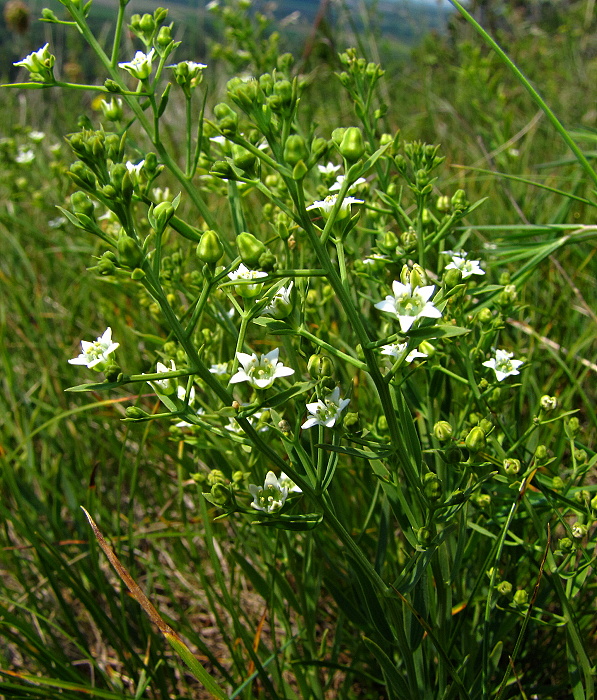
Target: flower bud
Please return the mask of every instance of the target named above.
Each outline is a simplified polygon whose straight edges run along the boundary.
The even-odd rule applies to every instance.
[[[170,220],[174,216],[175,208],[171,202],[164,201],[158,204],[150,209],[150,213],[148,217],[153,228],[158,232],[164,231]]]
[[[88,196],[88,195],[81,191],[76,191],[71,196],[71,203],[74,214],[83,214],[93,220],[95,219],[95,208],[92,201]]]
[[[508,458],[503,461],[503,466],[504,470],[509,476],[513,476],[519,473],[521,466],[520,460],[512,458]]]
[[[572,536],[576,539],[581,539],[586,536],[588,529],[585,524],[580,522],[576,522],[571,528]]]
[[[221,507],[225,506],[231,502],[232,498],[229,487],[221,483],[217,482],[211,487],[210,494],[210,502]]]
[[[466,436],[465,443],[466,448],[473,454],[480,452],[485,449],[486,443],[486,439],[485,432],[479,427],[475,425]]]
[[[434,435],[439,442],[444,442],[450,439],[453,433],[453,429],[451,425],[446,421],[440,421],[435,424],[433,429]]]
[[[454,193],[451,199],[451,205],[453,210],[458,211],[462,211],[468,208],[469,204],[466,197],[464,190],[460,189]]]
[[[78,160],[73,163],[70,167],[68,174],[77,185],[91,191],[95,191],[97,184],[96,178],[92,171],[82,161]]]
[[[489,435],[492,430],[493,430],[493,426],[492,424],[489,420],[485,419],[481,419],[479,423],[479,427],[482,429],[485,434],[485,435]]]
[[[218,235],[214,230],[207,230],[202,235],[199,244],[197,245],[196,254],[201,261],[207,264],[215,265],[222,256],[224,251]]]
[[[410,281],[412,288],[418,287],[422,287],[428,285],[428,279],[426,274],[423,268],[419,264],[415,263],[412,268],[410,275]]]
[[[425,527],[420,527],[416,532],[416,536],[419,543],[422,547],[426,547],[430,545],[430,544],[433,539],[433,534],[429,528]]]
[[[132,269],[139,267],[143,257],[142,252],[135,240],[122,231],[117,242],[117,248],[119,256],[119,263],[124,267]]]
[[[558,545],[559,549],[564,553],[568,553],[574,550],[575,546],[574,541],[567,537],[559,539]]]
[[[319,137],[312,140],[311,149],[312,156],[315,160],[319,160],[328,150],[329,145],[327,140],[323,138]]]
[[[333,363],[329,357],[318,353],[319,354],[314,354],[309,358],[307,367],[309,375],[314,379],[320,379],[324,377],[330,377],[333,372]]]
[[[429,472],[423,476],[423,480],[425,496],[431,501],[435,502],[441,499],[442,495],[442,483],[435,473]]]
[[[505,286],[503,291],[498,295],[497,302],[499,306],[506,307],[510,306],[516,302],[517,298],[517,294],[516,285],[509,284]]]
[[[500,595],[507,597],[511,596],[513,587],[511,583],[507,581],[502,581],[496,585],[496,589]]]
[[[528,594],[526,590],[522,589],[517,589],[513,597],[513,601],[516,605],[521,607],[526,605],[528,601]]]
[[[365,153],[365,146],[360,128],[356,127],[348,127],[343,135],[339,146],[339,150],[342,156],[351,164],[359,160]]]
[[[265,245],[253,235],[247,232],[243,232],[237,236],[236,243],[242,262],[250,268],[256,267],[259,263],[260,256],[266,251]]]
[[[558,491],[563,490],[565,486],[565,484],[563,480],[560,476],[555,476],[552,478],[552,482],[551,486],[553,490]]]
[[[234,181],[238,179],[231,165],[226,161],[218,160],[213,163],[210,170],[210,174],[221,179]]]
[[[448,213],[451,209],[451,204],[450,199],[447,195],[443,195],[438,197],[436,204],[437,211],[444,213]]]
[[[581,505],[585,506],[589,503],[590,499],[590,494],[588,490],[584,489],[578,491],[574,494],[574,498],[577,503]]]
[[[148,418],[149,414],[143,410],[135,406],[130,406],[125,409],[125,416],[130,419],[134,420],[138,420]]]
[[[546,412],[551,412],[557,408],[557,398],[553,396],[543,395],[540,399],[540,405],[542,409]]]
[[[109,121],[117,122],[123,119],[123,115],[122,100],[119,98],[111,98],[109,102],[102,99],[100,105],[104,118]]]
[[[443,283],[446,289],[452,289],[462,282],[462,271],[455,268],[450,268],[452,269],[445,270],[443,277]]]
[[[172,44],[173,40],[171,32],[171,27],[167,26],[162,26],[159,31],[156,40],[156,48],[161,49],[162,51],[166,49]]]
[[[489,308],[485,307],[486,308],[481,309],[477,315],[477,319],[483,326],[491,322],[493,318],[493,313]]]
[[[244,171],[251,172],[253,169],[257,160],[256,156],[244,147],[237,144],[232,145],[232,156],[234,165]]]
[[[587,454],[585,450],[579,449],[574,449],[573,454],[574,458],[577,464],[583,464],[586,462],[587,458]]]
[[[303,137],[297,134],[293,134],[288,137],[284,146],[284,150],[283,155],[284,159],[289,165],[294,166],[300,161],[305,161],[308,157],[308,151],[307,146]]]
[[[572,415],[565,423],[565,430],[568,437],[572,439],[578,436],[580,432],[580,423],[578,417]]]
[[[538,445],[535,451],[534,456],[536,465],[540,466],[546,463],[548,459],[548,453],[547,449],[545,445]]]
[[[475,498],[475,502],[478,507],[482,509],[488,508],[491,503],[491,496],[488,494],[478,494]]]

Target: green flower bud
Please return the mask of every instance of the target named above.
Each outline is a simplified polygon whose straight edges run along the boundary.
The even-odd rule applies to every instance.
[[[587,460],[587,454],[585,450],[579,449],[574,449],[573,454],[574,458],[577,464],[584,464]]]
[[[451,269],[445,270],[443,277],[443,283],[446,289],[452,289],[462,282],[462,271],[451,267]]]
[[[559,539],[558,545],[559,549],[564,553],[569,553],[575,549],[574,541],[567,537]]]
[[[518,606],[522,607],[527,605],[528,599],[528,594],[526,590],[522,589],[517,589],[513,597],[513,602]]]
[[[232,153],[233,163],[242,170],[249,172],[251,172],[255,166],[257,158],[252,152],[237,144],[232,145]]]
[[[175,208],[171,202],[164,201],[151,208],[149,217],[150,222],[156,231],[160,232],[164,231],[170,220],[174,216]]]
[[[216,483],[211,487],[210,494],[210,502],[221,507],[228,505],[232,500],[231,492],[229,487],[221,483]]]
[[[266,251],[265,245],[253,235],[247,232],[243,232],[237,236],[236,243],[242,262],[250,268],[256,267],[262,254]]]
[[[433,539],[433,533],[429,528],[425,527],[420,527],[416,532],[416,536],[419,543],[422,547],[426,547],[430,545]]]
[[[162,26],[159,31],[156,40],[156,48],[161,49],[162,51],[166,49],[172,44],[173,40],[171,32],[171,27],[167,26]]]
[[[579,419],[575,416],[571,416],[565,423],[565,430],[568,437],[572,439],[578,436],[580,432],[580,424]]]
[[[464,191],[465,190],[459,189],[454,194],[451,199],[451,205],[453,210],[458,211],[462,211],[468,208],[469,204]]]
[[[438,441],[443,442],[447,441],[451,438],[453,433],[453,429],[451,425],[446,421],[440,421],[435,424],[433,430],[434,435]]]
[[[486,438],[485,433],[479,426],[475,426],[469,432],[465,440],[465,447],[473,454],[477,454],[486,448]]]
[[[542,466],[548,459],[548,453],[547,449],[545,445],[538,445],[535,451],[534,456],[536,465]]]
[[[553,490],[559,491],[564,489],[565,485],[564,481],[563,480],[560,476],[555,476],[552,478],[552,482],[551,486]]]
[[[111,98],[110,101],[101,100],[100,105],[104,118],[109,121],[117,122],[123,119],[123,115],[122,100],[119,98]]]
[[[502,581],[496,585],[496,589],[500,595],[507,597],[511,597],[513,587],[511,583],[507,581]]]
[[[224,251],[218,235],[214,230],[207,230],[202,235],[199,244],[197,245],[196,254],[201,261],[207,264],[215,265],[223,255]]]
[[[503,461],[503,466],[504,470],[509,476],[513,476],[519,473],[521,466],[520,460],[512,458],[508,458]]]
[[[273,93],[274,80],[270,74],[264,74],[259,77],[259,84],[262,90],[267,97]]]
[[[135,420],[145,419],[149,417],[149,414],[143,410],[134,406],[130,406],[125,409],[125,416],[130,419]]]
[[[276,81],[273,87],[273,93],[279,100],[279,104],[282,106],[289,106],[292,102],[293,92],[293,88],[291,82],[287,80],[280,80]]]
[[[237,180],[236,174],[234,172],[231,165],[226,161],[219,160],[214,162],[210,170],[210,174],[221,179],[234,181]]]
[[[587,505],[590,500],[590,495],[589,490],[583,489],[575,492],[574,497],[575,501],[581,505]]]
[[[510,284],[505,286],[504,290],[498,295],[497,301],[498,305],[502,307],[506,307],[510,306],[516,302],[517,298],[517,293],[516,286]]]
[[[491,496],[488,494],[478,494],[475,498],[475,502],[478,507],[482,509],[488,508],[491,503]]]
[[[586,525],[580,522],[575,522],[577,523],[573,524],[571,529],[572,535],[575,539],[581,539],[585,537],[587,533],[588,529]]]
[[[479,427],[482,429],[485,434],[485,435],[489,435],[492,430],[493,430],[493,426],[491,422],[490,421],[486,419],[482,419],[479,423]]]
[[[134,239],[130,237],[123,231],[120,235],[117,244],[117,248],[119,256],[119,263],[124,267],[132,269],[139,267],[143,257],[142,252],[137,243]]]
[[[422,287],[428,285],[429,281],[427,276],[423,268],[419,264],[415,263],[412,268],[410,275],[410,282],[412,287]]]
[[[313,140],[311,144],[311,150],[312,156],[315,160],[319,160],[328,150],[329,147],[328,142],[326,139],[318,137]]]
[[[449,213],[451,209],[451,204],[450,199],[447,195],[443,195],[438,197],[436,204],[436,207],[439,212],[445,213]]]
[[[238,122],[238,115],[227,103],[219,103],[214,108],[213,112],[217,119],[221,130],[224,122],[228,132],[233,133],[237,132]]]
[[[92,201],[88,196],[88,195],[81,191],[76,191],[71,196],[71,203],[74,214],[83,214],[93,220],[95,220],[95,208]]]
[[[87,166],[80,160],[74,162],[70,167],[68,174],[78,186],[90,191],[95,191],[97,186],[97,181],[95,176],[88,166]]]
[[[345,130],[339,146],[339,150],[342,156],[351,164],[362,158],[365,153],[365,146],[361,130],[357,127],[350,127]]]
[[[294,166],[300,161],[306,161],[309,156],[307,146],[303,137],[297,134],[293,134],[288,137],[285,144],[283,155],[284,159],[289,165]]]
[[[131,276],[131,280],[135,281],[139,281],[146,277],[146,274],[144,270],[140,268],[136,268],[132,271]]]
[[[331,359],[327,356],[320,354],[312,354],[308,361],[307,369],[310,376],[314,379],[319,379],[332,376],[333,370],[333,364]]]
[[[480,310],[476,317],[479,322],[483,325],[485,325],[491,322],[493,318],[493,314],[491,310],[487,307]]]
[[[540,405],[542,409],[546,412],[551,412],[557,408],[557,398],[553,396],[543,395],[540,399]]]
[[[427,472],[423,477],[424,491],[426,496],[430,501],[435,502],[440,500],[442,496],[442,483],[435,473],[431,472]]]

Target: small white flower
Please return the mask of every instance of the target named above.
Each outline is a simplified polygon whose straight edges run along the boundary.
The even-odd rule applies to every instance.
[[[187,68],[189,73],[189,77],[194,77],[199,74],[199,72],[207,68],[206,64],[196,62],[189,60],[167,66],[167,68],[177,68],[178,66],[185,65]]]
[[[399,321],[402,333],[408,332],[418,318],[422,317],[439,318],[442,314],[429,300],[433,293],[434,285],[412,288],[410,283],[404,284],[396,280],[392,284],[394,296],[389,295],[382,301],[375,304],[375,308],[388,313],[394,314]]]
[[[157,187],[152,189],[152,195],[155,202],[157,204],[167,201],[172,201],[170,190],[168,187],[163,188]]]
[[[24,148],[19,146],[17,154],[15,157],[15,162],[21,164],[28,164],[32,162],[35,158],[35,154],[33,150]]]
[[[313,415],[306,420],[301,427],[303,429],[308,429],[316,425],[324,426],[329,428],[333,427],[342,412],[350,402],[350,399],[340,399],[340,390],[337,386],[325,399],[306,404],[307,410]]]
[[[119,343],[112,342],[112,332],[109,326],[103,334],[94,341],[81,341],[82,352],[78,357],[68,360],[69,364],[80,365],[84,365],[91,369],[95,369],[97,371],[101,371],[106,367],[109,362],[108,356],[114,352],[119,347]]]
[[[514,354],[502,349],[496,349],[494,357],[482,363],[483,365],[492,369],[495,371],[497,381],[501,381],[507,377],[519,374],[518,368],[525,363],[522,362],[524,361],[512,359]]]
[[[328,217],[335,205],[338,198],[337,194],[327,195],[324,200],[316,201],[307,207],[307,211],[315,209],[320,209],[324,217]],[[339,214],[339,218],[343,218],[350,214],[350,208],[352,204],[361,204],[365,201],[350,196],[343,198]]]
[[[297,485],[282,471],[278,480],[281,487],[285,487],[288,489],[288,493],[302,493],[302,489]]]
[[[484,275],[485,271],[480,266],[480,261],[474,260],[466,260],[466,253],[461,253],[459,254],[453,254],[452,261],[446,266],[445,270],[454,269],[460,270],[462,274],[462,279],[465,279],[473,275]]]
[[[177,396],[180,401],[184,401],[187,395],[186,388],[178,384],[177,389]],[[191,386],[188,396],[188,403],[191,404],[195,401],[195,390],[193,386]]]
[[[65,224],[66,224],[67,220],[65,217],[60,216],[48,221],[48,224],[49,228],[55,229],[59,228]]]
[[[232,280],[249,280],[262,278],[267,276],[267,273],[263,271],[249,270],[245,265],[241,263],[236,271],[228,273],[228,277]],[[263,287],[259,282],[255,284],[249,284],[237,285],[235,288],[236,292],[241,296],[245,298],[253,298],[259,295]]]
[[[237,351],[236,355],[242,366],[230,380],[230,384],[247,381],[252,386],[259,389],[265,389],[270,388],[276,378],[287,376],[294,374],[294,369],[285,366],[278,361],[279,351],[279,347],[270,352],[259,357],[254,353],[251,355]]]
[[[325,165],[317,165],[318,169],[321,175],[326,176],[330,176],[330,177],[334,175],[341,169],[341,165],[335,165],[331,162],[329,162]]]
[[[153,48],[146,54],[141,51],[137,51],[134,58],[129,62],[122,62],[118,64],[119,67],[125,70],[136,79],[141,80],[146,80],[151,75],[152,69],[152,63],[155,51]]]
[[[150,381],[149,383],[156,392],[157,394],[170,395],[177,393],[177,383],[175,379],[170,377]],[[170,360],[171,367],[169,368],[161,362],[157,362],[156,369],[156,373],[164,373],[176,371],[176,366],[174,360]]]
[[[52,71],[55,61],[55,56],[48,51],[49,44],[47,43],[37,51],[30,54],[20,61],[12,63],[14,66],[26,68],[30,74],[30,79],[35,82],[51,82],[53,79]]]
[[[35,143],[40,143],[44,140],[45,136],[45,133],[40,131],[31,131],[28,136],[30,140],[34,142]]]
[[[217,375],[226,375],[228,372],[228,363],[224,362],[225,363],[215,363],[211,365],[209,369],[210,373]]]
[[[342,186],[345,179],[345,175],[339,175],[334,183],[329,188],[330,192],[339,192]],[[358,178],[355,182],[350,185],[348,192],[353,192],[359,185],[367,183],[365,182],[367,181],[363,178]]]
[[[382,346],[381,353],[396,358],[398,358],[406,352],[408,343],[404,342],[405,343],[395,343]],[[417,358],[424,358],[428,357],[427,353],[421,352],[415,348],[408,353],[405,358],[405,363],[412,363]]]
[[[292,304],[290,298],[294,283],[292,281],[288,287],[281,287],[275,294],[268,305],[263,310],[261,313],[262,316],[270,316],[276,319],[284,319],[289,315],[292,309]]]
[[[266,475],[263,487],[249,484],[248,488],[254,500],[250,505],[257,510],[267,513],[274,513],[280,510],[283,506],[288,496],[288,487],[282,484],[271,470]]]

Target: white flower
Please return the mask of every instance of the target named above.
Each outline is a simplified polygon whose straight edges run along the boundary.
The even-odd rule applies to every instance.
[[[338,386],[323,401],[319,400],[315,402],[306,404],[307,410],[313,415],[306,420],[300,428],[307,429],[317,425],[328,427],[333,427],[342,412],[350,402],[350,399],[340,399],[340,391]]]
[[[143,167],[145,163],[145,160],[141,160],[139,163],[135,164],[128,160],[125,164],[127,170],[130,175],[133,185],[138,185],[140,180]]]
[[[177,393],[177,383],[175,379],[170,377],[149,381],[149,383],[156,392],[157,394],[170,395]],[[157,362],[156,369],[156,373],[160,373],[176,372],[176,366],[174,360],[170,360],[171,367],[169,368],[160,362]]]
[[[32,162],[35,158],[35,154],[33,150],[24,148],[19,146],[17,154],[15,157],[15,162],[21,164],[28,164]]]
[[[95,369],[97,371],[101,371],[106,367],[109,362],[108,356],[114,352],[119,347],[119,343],[112,342],[112,332],[109,326],[102,335],[92,342],[88,341],[81,341],[82,352],[78,357],[68,360],[69,364],[80,365],[84,365],[91,369]]]
[[[336,174],[339,169],[340,171],[341,165],[335,165],[331,162],[328,162],[326,166],[320,165],[317,166],[320,173],[324,176],[332,176]]]
[[[55,57],[48,50],[49,43],[47,43],[37,51],[30,54],[20,61],[12,63],[18,67],[24,67],[29,71],[31,80],[37,82],[44,82],[53,80],[52,70],[55,62]]]
[[[292,304],[290,298],[294,283],[292,281],[288,287],[281,287],[275,294],[268,305],[263,310],[261,313],[262,316],[270,316],[276,319],[284,319],[289,315],[292,309]]]
[[[363,259],[363,264],[368,265],[374,265],[380,262],[389,262],[389,258],[382,254],[376,253],[372,253],[371,255]]]
[[[429,300],[435,289],[434,285],[412,288],[410,283],[404,284],[395,280],[392,287],[395,296],[387,295],[385,300],[375,304],[375,308],[385,312],[394,314],[398,318],[402,333],[408,332],[418,318],[422,317],[439,318],[442,314]]]
[[[279,351],[279,347],[270,352],[259,357],[254,353],[251,355],[237,351],[236,355],[242,366],[230,380],[230,384],[247,381],[252,386],[259,389],[266,389],[272,386],[275,379],[280,377],[288,376],[295,373],[293,369],[285,366],[278,361]]]
[[[35,143],[40,143],[44,140],[45,136],[45,133],[40,131],[35,131],[35,130],[30,132],[28,136],[30,140],[34,142]]]
[[[458,254],[453,254],[452,261],[446,266],[445,270],[454,269],[460,270],[462,274],[462,279],[465,279],[473,275],[484,275],[485,271],[480,266],[480,261],[474,260],[467,260],[465,252]]]
[[[338,198],[337,194],[327,195],[324,200],[316,201],[307,207],[307,211],[320,208],[322,214],[327,218],[335,205]],[[352,197],[345,197],[342,202],[339,214],[339,218],[343,218],[350,214],[350,208],[352,204],[361,204],[365,201]]]
[[[254,500],[250,505],[257,510],[267,513],[274,513],[280,510],[283,506],[288,496],[288,487],[282,484],[271,470],[266,475],[263,487],[249,484],[248,488]]]
[[[178,384],[177,389],[177,396],[180,400],[184,402],[187,395],[186,388]],[[191,386],[188,396],[188,403],[191,404],[194,402],[195,396],[195,390],[193,386]]]
[[[495,371],[497,381],[501,381],[507,377],[519,374],[518,368],[525,363],[522,362],[524,361],[512,359],[514,354],[502,349],[496,349],[494,357],[482,363],[483,365],[492,369]]]
[[[155,50],[153,48],[146,54],[141,51],[137,51],[134,58],[129,62],[122,62],[117,65],[126,71],[139,80],[146,80],[151,75],[152,69],[152,63]]]
[[[194,77],[199,74],[199,72],[208,67],[206,64],[196,62],[189,60],[167,66],[167,68],[176,68],[183,65],[188,69],[189,76],[190,78]]]
[[[288,493],[302,493],[302,489],[297,485],[282,471],[278,480],[281,487],[285,487],[288,489]]]
[[[209,369],[210,373],[217,375],[226,375],[228,371],[228,363],[224,362],[225,363],[215,363],[211,365]]]
[[[257,279],[268,276],[265,271],[249,270],[245,265],[241,263],[236,271],[228,273],[228,277],[232,280],[244,280]],[[259,295],[264,285],[258,283],[256,284],[249,284],[237,285],[235,288],[236,292],[241,296],[245,298],[253,298]]]
[[[330,192],[340,191],[341,188],[345,179],[345,175],[339,175],[334,183],[329,188]],[[360,185],[366,183],[366,180],[363,178],[358,178],[355,182],[350,185],[348,192],[351,192]]]
[[[399,358],[406,351],[408,343],[404,342],[405,343],[395,343],[382,346],[382,354],[397,358]],[[405,363],[412,363],[418,357],[424,358],[428,357],[427,353],[421,352],[415,348],[405,356]]]

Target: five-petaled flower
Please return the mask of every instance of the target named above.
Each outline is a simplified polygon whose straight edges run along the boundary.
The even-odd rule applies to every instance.
[[[81,341],[82,352],[78,357],[68,360],[69,364],[80,365],[84,365],[96,371],[103,371],[110,362],[109,357],[119,346],[119,343],[112,342],[112,332],[109,326],[103,334],[94,341]]]
[[[521,360],[512,359],[514,354],[502,349],[496,349],[494,357],[482,363],[483,365],[492,369],[495,371],[497,381],[501,381],[507,377],[510,376],[519,374],[518,368],[525,363]]]
[[[229,273],[228,276],[231,280],[241,281],[242,280],[252,280],[267,277],[267,273],[263,271],[248,269],[242,262],[235,271]],[[263,288],[263,284],[259,283],[254,284],[239,284],[235,286],[235,290],[242,298],[254,298],[260,294]]]
[[[382,346],[381,353],[398,359],[406,353],[408,343],[404,342],[405,343],[395,343]],[[427,358],[429,354],[422,352],[415,348],[407,354],[404,360],[407,363],[412,363],[417,358]]]
[[[307,211],[319,208],[324,218],[329,218],[332,210],[336,204],[338,197],[337,193],[325,197],[325,200],[316,201],[307,207]],[[338,215],[338,219],[340,220],[350,215],[351,211],[351,205],[364,203],[364,200],[358,199],[350,196],[343,198]]]
[[[350,399],[340,399],[340,390],[337,386],[325,399],[306,404],[306,408],[312,415],[301,425],[302,429],[307,429],[317,425],[328,427],[333,427],[343,411],[350,402]]]
[[[394,314],[399,321],[402,333],[408,332],[415,322],[421,317],[438,318],[443,315],[429,300],[433,293],[435,287],[433,285],[413,288],[410,283],[403,284],[395,279],[392,286],[394,295],[389,295],[382,301],[375,304],[375,308],[388,313]]]
[[[279,351],[279,347],[270,352],[259,357],[254,353],[251,355],[241,352],[237,352],[236,355],[242,366],[230,380],[231,384],[247,381],[252,386],[259,389],[265,389],[270,388],[276,378],[287,376],[294,374],[294,370],[283,365],[283,363],[278,361]]]
[[[153,48],[146,54],[141,51],[137,51],[134,58],[129,62],[124,62],[118,63],[119,67],[127,71],[130,75],[139,80],[146,80],[151,75],[152,69],[152,63],[155,51]]]
[[[463,280],[473,275],[484,275],[485,271],[480,266],[480,261],[476,260],[467,260],[466,257],[467,256],[466,251],[458,254],[452,253],[452,261],[446,266],[445,270],[454,269],[460,270]]]
[[[248,488],[254,500],[250,505],[255,509],[270,514],[278,511],[282,508],[288,497],[289,489],[286,483],[289,479],[282,474],[279,480],[272,471],[268,471],[266,475],[263,487],[252,484],[249,484]]]

